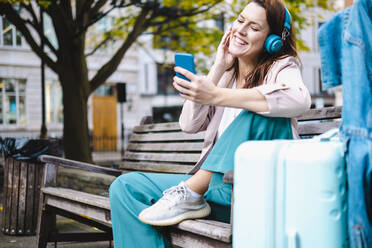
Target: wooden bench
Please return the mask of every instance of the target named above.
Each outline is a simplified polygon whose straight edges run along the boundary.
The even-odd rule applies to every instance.
[[[37,243],[38,248],[46,247],[47,242],[72,241],[91,241],[112,240],[110,209],[110,203],[107,197],[90,194],[70,189],[56,187],[57,167],[61,166],[117,176],[130,171],[140,171],[170,173],[188,173],[200,156],[203,141],[204,132],[196,134],[187,134],[181,131],[178,123],[145,124],[143,121],[139,126],[135,127],[125,154],[125,159],[118,164],[119,170],[112,169],[46,155],[41,156],[40,160],[44,163],[43,184],[41,191],[40,209],[38,219]],[[200,219],[198,220],[187,220],[169,228],[169,233],[173,244],[182,247],[232,247],[232,229],[230,224],[209,220]],[[341,113],[341,107],[330,107],[332,108],[314,109],[307,112],[299,118],[299,132],[302,137],[316,135],[338,126]],[[103,231],[99,233],[59,233],[56,227],[56,215],[61,215],[95,227]],[[232,178],[230,174],[225,177],[227,183],[232,183]]]

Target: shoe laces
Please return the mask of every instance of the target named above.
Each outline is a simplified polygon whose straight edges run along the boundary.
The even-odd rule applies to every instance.
[[[175,205],[179,200],[183,200],[187,199],[187,190],[185,186],[183,185],[176,185],[178,186],[174,186],[168,189],[163,192],[163,196],[161,199],[168,201],[173,205]]]

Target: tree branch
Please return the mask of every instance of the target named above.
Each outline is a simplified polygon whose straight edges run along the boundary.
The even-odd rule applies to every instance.
[[[52,19],[53,23],[54,23],[55,31],[59,30],[63,30],[63,34],[60,35],[63,35],[70,34],[74,33],[74,22],[71,16],[70,20],[68,17],[69,16],[61,6],[57,4],[57,1],[56,1],[52,1],[50,5],[45,10],[49,15]],[[56,26],[56,20],[60,21],[58,22],[59,27],[57,30]],[[58,1],[58,2],[62,2],[60,1]]]
[[[93,3],[93,1],[89,0],[85,0],[83,4],[82,4],[80,9],[76,9],[76,19],[78,19],[82,16],[83,16],[84,13],[89,11],[89,8],[90,10]]]
[[[103,66],[101,68],[91,80],[90,83],[90,94],[96,90],[100,85],[104,83],[107,79],[117,68],[120,63],[126,52],[130,47],[143,32],[145,30],[149,27],[150,20],[153,18],[153,14],[148,18],[146,18],[150,11],[150,10],[146,9],[142,9],[141,13],[138,16],[135,23],[133,28],[122,45],[117,51],[113,57]]]
[[[100,20],[106,16],[115,8],[117,8],[114,6],[110,8],[110,9],[105,12],[100,14],[96,14],[94,17],[90,16],[89,15],[89,20],[86,25],[85,25],[77,32],[76,36],[77,36],[84,32],[92,25]]]
[[[145,34],[159,35],[163,35],[162,34],[170,31],[175,29],[179,27],[186,27],[188,26],[184,23],[179,23],[179,24],[172,26],[168,26],[168,28],[164,29],[159,29],[159,30],[155,32],[150,32]]]
[[[217,4],[217,2],[210,5],[205,5],[208,6],[204,9],[199,8],[190,10],[191,11],[185,11],[181,9],[177,9],[163,8],[163,9],[159,11],[158,16],[164,13],[172,13],[171,15],[167,14],[166,16],[167,18],[163,21],[157,22],[153,22],[149,25],[152,26],[158,26],[163,25],[171,21],[171,20],[175,20],[180,18],[183,17],[188,17],[200,14],[210,10],[212,8]],[[202,7],[205,6],[204,4]]]
[[[45,10],[51,18],[56,36],[58,41],[59,51],[63,51],[65,49],[69,49],[68,44],[72,44],[68,42],[67,43],[64,41],[69,40],[71,41],[73,38],[74,31],[76,30],[75,25],[73,20],[68,20],[66,19],[66,15],[61,10],[60,6],[57,5],[54,0]],[[58,54],[58,59],[60,59],[61,54]]]
[[[60,11],[62,11],[62,13],[66,15],[67,19],[73,21],[73,14],[72,9],[71,2],[70,0],[66,0],[64,1],[60,1],[60,4],[58,6],[60,7]],[[76,5],[77,5],[79,1],[76,1]]]
[[[26,5],[28,4],[22,3],[21,2],[21,6],[29,12],[36,25],[40,25],[38,21],[38,18],[33,8],[32,4]]]
[[[53,46],[49,40],[44,34],[42,31],[41,25],[43,25],[37,20],[40,18],[37,18],[36,13],[35,13],[33,8],[32,5],[28,5],[22,4],[20,5],[29,12],[32,17],[32,21],[28,20],[25,20],[25,23],[28,23],[37,33],[38,34],[40,39],[44,41],[44,42],[53,53],[57,56],[58,52],[54,46]]]
[[[108,36],[105,38],[91,51],[85,54],[86,57],[93,55],[97,50],[109,41],[114,41],[113,37],[109,36]]]
[[[58,72],[58,68],[56,63],[48,56],[36,42],[32,36],[29,29],[25,26],[26,20],[22,19],[9,3],[0,3],[0,14],[5,15],[8,20],[20,31],[32,49],[39,57],[41,59],[54,71],[57,73]]]
[[[89,14],[92,18],[93,17],[97,14],[98,14],[101,8],[106,4],[107,0],[98,0],[96,4],[90,9]]]
[[[125,8],[134,5],[134,3],[128,3],[130,4],[123,5],[117,6],[119,5],[114,5],[108,10],[102,13],[97,12],[97,13],[94,14],[92,13],[93,12],[89,13],[89,22],[75,34],[78,36],[87,30],[90,26],[94,24],[109,14],[113,9],[118,8]]]

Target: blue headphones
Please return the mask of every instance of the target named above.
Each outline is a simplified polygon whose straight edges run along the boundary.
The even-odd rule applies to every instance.
[[[264,46],[267,52],[271,54],[275,53],[280,51],[283,46],[283,41],[290,35],[291,23],[291,17],[289,12],[286,7],[285,10],[285,17],[284,28],[281,37],[279,35],[273,34],[269,35],[265,41]]]

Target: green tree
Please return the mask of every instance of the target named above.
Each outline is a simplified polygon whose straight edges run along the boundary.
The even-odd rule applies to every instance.
[[[231,22],[244,7],[248,1],[232,0],[228,1],[220,0],[195,0],[189,1],[167,0],[76,0],[41,0],[37,1],[23,0],[0,0],[0,14],[4,16],[17,27],[35,54],[52,70],[58,75],[63,90],[64,120],[64,146],[66,158],[77,160],[91,162],[91,156],[89,148],[87,113],[87,98],[114,73],[128,50],[136,41],[139,36],[145,33],[153,34],[156,46],[161,47],[165,42],[168,49],[189,52],[198,55],[198,67],[207,67],[223,33],[219,28],[207,25],[206,20],[217,20]],[[333,9],[333,0],[286,0],[296,26],[298,30],[306,25],[306,18],[300,10],[319,6],[324,9]],[[87,58],[109,43],[113,47],[118,48],[112,54],[111,58],[89,79],[88,75]],[[93,25],[117,9],[121,9],[120,14],[111,29],[90,39],[87,34]],[[39,11],[41,10],[50,16],[58,44],[53,44],[43,33]],[[307,49],[299,38],[297,39],[301,49]],[[42,50],[41,41],[45,42],[46,50]],[[93,48],[87,49],[87,43],[93,44]],[[163,37],[168,37],[167,42]]]
[[[58,1],[52,0],[36,1],[18,0],[8,1],[0,0],[0,14],[5,16],[21,33],[34,52],[58,75],[63,93],[64,119],[64,150],[67,158],[83,161],[91,162],[91,156],[89,148],[87,102],[89,95],[105,82],[110,75],[115,71],[128,50],[141,34],[148,30],[160,30],[164,32],[174,27],[184,25],[184,20],[207,12],[222,0],[172,1],[110,0],[77,0],[73,1],[65,0]],[[88,78],[88,73],[86,47],[88,30],[96,23],[115,9],[121,9],[123,14],[114,25],[113,29],[106,32],[101,42],[97,42],[97,47],[113,39],[120,37],[116,50],[111,57],[97,72],[92,78]],[[43,32],[39,13],[40,9],[51,17],[58,45],[54,46]],[[42,48],[40,40],[44,42],[46,46],[45,52]],[[92,50],[89,55],[96,51],[98,47]],[[160,27],[168,26],[164,29]]]

